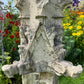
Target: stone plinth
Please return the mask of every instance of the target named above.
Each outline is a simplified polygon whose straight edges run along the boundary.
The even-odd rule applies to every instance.
[[[54,74],[52,74],[47,72],[44,72],[40,73],[35,73],[27,74],[22,76],[23,81],[21,82],[24,84],[58,84],[57,76]]]

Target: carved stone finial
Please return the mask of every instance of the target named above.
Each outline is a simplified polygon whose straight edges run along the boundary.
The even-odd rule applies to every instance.
[[[15,0],[15,6],[19,9],[21,9],[25,0]]]
[[[20,74],[20,75],[24,75],[22,76],[23,80],[23,84],[27,84],[28,78],[31,79],[31,74],[28,74],[32,72],[33,78],[33,83],[30,79],[31,82],[28,84],[36,84],[40,83],[45,84],[56,84],[58,83],[54,80],[55,78],[57,79],[56,75],[60,76],[63,75],[73,77],[77,77],[83,70],[81,66],[82,65],[75,66],[70,62],[62,60],[65,55],[66,50],[64,49],[63,48],[64,45],[62,43],[63,32],[62,21],[63,16],[62,13],[63,7],[71,2],[73,0],[15,0],[16,2],[16,6],[20,11],[21,14],[19,18],[21,19],[20,34],[21,44],[17,47],[19,47],[20,61],[16,64],[17,63],[13,63],[12,65],[3,66],[2,69],[8,77],[12,77],[12,75],[16,74],[16,72]],[[46,72],[46,76],[50,75],[47,77],[44,79],[43,80],[43,76],[41,73],[45,74],[44,73]],[[34,73],[39,73],[39,77],[36,79],[35,80],[36,74]],[[13,72],[15,73],[11,74],[12,70],[14,70]],[[49,77],[52,81],[50,83],[49,79]],[[7,69],[5,68],[8,67]],[[25,77],[25,81],[24,79]],[[40,77],[40,81],[39,79]]]

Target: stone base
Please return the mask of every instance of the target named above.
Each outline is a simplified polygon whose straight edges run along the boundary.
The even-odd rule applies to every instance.
[[[49,73],[45,72],[41,72],[43,73],[31,73],[26,75],[22,75],[22,84],[58,84],[58,79],[56,75],[54,74]]]

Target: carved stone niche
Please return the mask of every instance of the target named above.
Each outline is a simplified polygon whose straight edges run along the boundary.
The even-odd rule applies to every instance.
[[[16,2],[16,7],[20,10],[20,14],[21,14],[19,18],[21,19],[20,34],[21,43],[20,44],[18,47],[19,47],[20,61],[16,61],[12,64],[3,66],[2,69],[6,75],[10,78],[14,76],[12,75],[19,73],[21,76],[22,74],[22,83],[25,84],[58,84],[58,81],[57,76],[65,75],[66,76],[72,77],[74,78],[79,76],[79,75],[83,70],[81,65],[75,66],[70,62],[68,61],[63,60],[64,57],[66,53],[66,50],[64,49],[63,48],[64,45],[62,43],[63,31],[62,22],[63,14],[62,16],[62,11],[65,5],[69,4],[72,1],[70,0],[15,0]]]

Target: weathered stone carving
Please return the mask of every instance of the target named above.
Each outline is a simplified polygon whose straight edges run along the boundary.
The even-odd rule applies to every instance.
[[[20,61],[19,62],[15,62],[11,65],[6,65],[1,68],[8,77],[13,77],[13,75],[18,73],[23,76],[22,77],[23,84],[57,84],[57,77],[56,75],[60,76],[62,75],[69,76],[74,78],[78,76],[82,71],[83,70],[81,66],[82,65],[75,66],[70,62],[62,60],[65,55],[65,49],[63,49],[62,38],[63,33],[62,20],[63,16],[62,13],[63,7],[71,2],[71,0],[15,0],[16,2],[16,6],[20,11],[20,16],[19,18],[21,19],[20,34],[21,42],[19,46]],[[46,78],[43,78],[44,77]],[[50,80],[52,81],[49,81]]]

